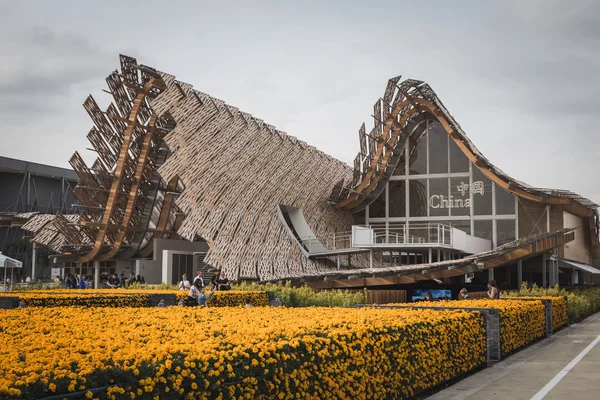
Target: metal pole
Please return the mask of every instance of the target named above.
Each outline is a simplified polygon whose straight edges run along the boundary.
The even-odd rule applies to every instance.
[[[100,284],[100,263],[99,261],[95,261],[93,262],[94,270],[94,288],[97,289],[99,288]]]
[[[31,282],[35,282],[36,280],[36,274],[37,254],[37,247],[36,243],[33,243],[32,254],[32,265]]]

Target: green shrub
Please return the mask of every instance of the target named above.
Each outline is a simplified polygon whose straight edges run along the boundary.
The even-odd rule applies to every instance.
[[[292,287],[290,280],[284,283],[267,283],[263,284],[243,282],[239,284],[232,285],[232,290],[255,291],[261,291],[274,292],[275,296],[281,298],[283,306],[294,307],[322,306],[329,307],[345,307],[358,304],[364,304],[366,301],[366,295],[364,291],[354,292],[339,290],[329,290],[317,291],[305,285],[300,287]]]

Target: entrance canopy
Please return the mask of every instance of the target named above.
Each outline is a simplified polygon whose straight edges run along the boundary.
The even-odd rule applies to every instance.
[[[593,274],[600,274],[600,269],[598,269],[590,265],[577,262],[560,258],[558,258],[558,263],[559,261],[561,267],[574,267],[583,271],[589,272]]]
[[[22,262],[18,260],[13,259],[0,253],[0,268],[22,268]]]

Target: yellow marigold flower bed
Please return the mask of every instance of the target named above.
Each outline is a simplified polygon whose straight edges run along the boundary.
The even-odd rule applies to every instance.
[[[254,398],[258,399],[285,398],[340,399],[407,398],[485,364],[485,335],[482,317],[476,312],[397,309],[271,308],[127,308],[117,311],[107,308],[91,308],[82,315],[82,310],[71,307],[0,310],[0,398],[31,398],[79,391],[82,397],[91,397],[93,388],[109,387],[92,396],[113,399],[158,398]]]
[[[256,307],[268,306],[269,302],[269,298],[267,292],[243,291],[228,291],[215,291],[213,296],[206,302],[209,307],[235,307],[246,304],[246,299],[250,297],[251,304]],[[177,296],[177,300],[184,299],[187,297],[187,291],[178,291]]]
[[[545,307],[541,302],[512,300],[483,300],[455,301],[449,301],[441,302],[439,306],[474,308],[494,308],[499,310],[500,316],[500,326],[501,350],[503,355],[507,355],[545,336]]]
[[[517,298],[532,299],[538,299],[551,300],[552,304],[552,327],[554,331],[568,324],[568,316],[567,299],[563,296],[520,296]]]
[[[150,305],[149,294],[175,294],[178,300],[187,297],[188,291],[168,291],[162,290],[158,291],[119,289],[59,289],[50,290],[4,293],[0,296],[16,296],[29,307],[54,307],[73,306],[96,307],[146,307]],[[267,306],[269,301],[267,292],[231,291],[217,291],[207,302],[208,306],[213,307],[240,306],[245,304],[247,297],[250,297],[252,306]]]
[[[520,300],[488,300],[482,299],[480,300],[446,301],[440,302],[421,302],[410,305],[406,304],[394,304],[394,306],[411,307],[446,307],[469,308],[491,308],[498,309],[500,317],[500,329],[501,349],[503,357],[545,336],[545,307],[541,302]]]

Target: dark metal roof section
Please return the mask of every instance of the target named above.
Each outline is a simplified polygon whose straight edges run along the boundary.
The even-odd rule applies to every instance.
[[[52,178],[63,178],[76,183],[79,179],[74,170],[42,164],[21,160],[0,156],[0,172],[17,173],[23,173],[28,171],[34,175]]]

